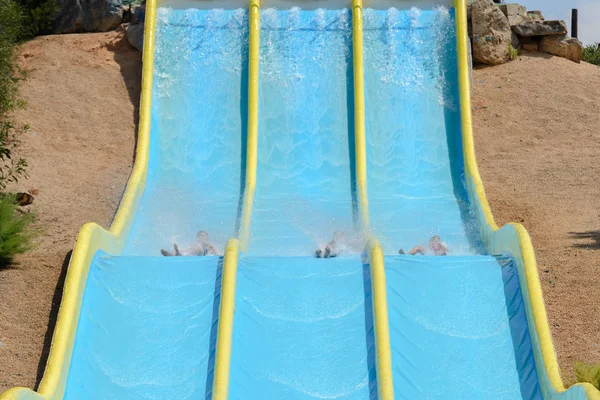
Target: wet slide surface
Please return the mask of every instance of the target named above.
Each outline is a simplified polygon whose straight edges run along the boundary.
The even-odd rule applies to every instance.
[[[369,266],[362,264],[360,232],[356,231],[354,199],[352,24],[350,9],[294,9],[261,10],[258,170],[251,243],[238,268],[229,393],[231,399],[266,398],[310,399],[314,398],[373,399],[377,396]],[[364,9],[364,46],[368,179],[371,225],[385,250],[395,398],[541,399],[515,266],[484,254],[464,187],[458,102],[453,10],[391,10]],[[147,184],[123,256],[95,255],[83,300],[65,397],[69,399],[142,398],[206,398],[211,392],[222,261],[219,257],[159,257],[160,247],[190,246],[197,231],[206,230],[222,252],[226,239],[235,236],[244,175],[247,102],[248,13],[246,9],[220,10],[175,9],[165,6],[158,8],[155,58],[150,159]],[[440,235],[450,248],[449,257],[397,257],[399,247],[426,246],[431,235]],[[343,230],[350,239],[341,257],[326,260],[313,258],[314,250],[328,242],[336,230]]]
[[[220,285],[220,257],[161,257],[160,248],[170,248],[175,241],[184,249],[192,244],[197,231],[206,230],[222,252],[227,239],[234,236],[241,188],[243,138],[246,134],[246,107],[248,27],[247,10],[183,10],[164,6],[157,9],[157,17],[150,153],[148,180],[123,256],[98,256],[92,264],[83,301],[66,391],[67,399],[166,399],[203,398],[211,390]]]
[[[263,398],[268,399],[369,399],[376,391],[374,360],[375,352],[373,341],[369,272],[356,257],[325,259],[302,257],[249,257],[242,260],[239,271],[229,399]]]
[[[352,91],[351,16],[349,10],[302,10],[296,7],[288,10],[262,9],[261,14],[259,144],[256,199],[254,207],[250,255],[313,255],[317,245],[329,242],[335,230],[341,230],[349,234],[353,232],[353,218],[351,184],[351,164],[349,136],[353,136],[353,129],[349,122],[353,117],[353,104],[347,93]]]
[[[77,339],[65,399],[173,399],[204,398],[212,383],[215,332],[211,329],[218,316],[220,273],[216,257],[172,257],[164,258],[152,257],[108,256],[98,254],[91,266],[77,333]]]
[[[353,119],[352,85],[351,20],[350,10],[303,10],[293,8],[288,10],[265,9],[261,11],[261,50],[258,182],[252,228],[252,239],[247,257],[241,258],[238,274],[233,340],[229,399],[304,399],[324,398],[347,399],[368,399],[376,395],[373,334],[368,266],[363,266],[357,249],[348,246],[343,257],[316,260],[314,253],[317,246],[326,244],[337,230],[343,230],[351,240],[354,236],[351,176],[353,169]]]
[[[429,257],[391,256],[386,258],[386,267],[394,380],[396,399],[522,399],[541,399],[516,267],[510,262],[501,267],[495,258],[487,256]]]
[[[173,242],[188,246],[199,230],[206,230],[222,252],[227,240],[235,235],[238,205],[240,201],[245,151],[244,144],[247,128],[247,95],[248,13],[246,9],[226,10],[219,9],[203,10],[159,7],[157,11],[157,24],[152,111],[151,142],[148,182],[124,253],[128,255],[160,255],[160,247],[171,247]]]
[[[458,93],[454,11],[441,7],[432,10],[408,9],[364,10],[364,34],[368,176],[371,222],[375,235],[382,241],[386,266],[394,390],[396,399],[541,399],[526,318],[516,269],[512,264],[502,267],[494,257],[478,255],[484,253],[464,186]],[[427,247],[429,238],[439,234],[450,248],[448,257],[397,256],[400,247],[406,251],[415,245]]]

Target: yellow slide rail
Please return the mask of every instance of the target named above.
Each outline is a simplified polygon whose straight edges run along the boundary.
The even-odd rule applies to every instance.
[[[378,386],[378,398],[382,400],[394,400],[391,354],[387,300],[386,281],[383,252],[379,243],[371,234],[368,204],[367,182],[364,87],[363,29],[363,15],[362,0],[352,0],[353,43],[354,101],[355,127],[355,148],[356,182],[359,199],[359,208],[364,231],[367,238],[367,249],[370,261],[373,305],[373,315],[375,330],[376,362]]]
[[[260,20],[260,0],[250,0],[249,7],[249,32],[248,107],[247,158],[243,209],[242,214],[242,221],[238,239],[233,238],[228,241],[225,252],[221,286],[221,296],[217,338],[215,367],[212,400],[226,400],[228,396],[234,315],[237,271],[240,251],[245,251],[249,244],[251,220],[256,183],[258,140],[258,90],[259,68]]]
[[[0,400],[46,400],[63,398],[71,360],[80,311],[90,265],[95,254],[100,250],[110,254],[119,254],[124,247],[126,237],[131,227],[135,213],[146,184],[148,166],[151,112],[156,12],[156,0],[148,0],[146,6],[146,19],[144,37],[143,68],[140,110],[140,121],[136,154],[136,161],[120,206],[111,226],[108,231],[94,223],[86,223],[80,230],[69,265],[64,287],[61,305],[59,311],[50,351],[44,375],[37,393],[27,388],[15,387],[0,395]]]
[[[475,212],[478,226],[486,249],[491,254],[511,253],[517,265],[533,349],[535,362],[542,393],[545,399],[577,400],[582,399],[600,400],[600,392],[589,383],[577,384],[566,390],[561,378],[548,323],[533,247],[528,233],[520,223],[510,223],[499,229],[495,221],[486,197],[476,161],[472,131],[468,50],[467,17],[465,0],[454,0],[456,15],[456,22],[461,121],[464,163],[468,195]]]

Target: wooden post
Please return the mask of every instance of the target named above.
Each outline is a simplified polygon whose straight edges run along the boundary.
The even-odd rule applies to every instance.
[[[571,29],[571,35],[574,39],[578,37],[578,9],[572,9]]]

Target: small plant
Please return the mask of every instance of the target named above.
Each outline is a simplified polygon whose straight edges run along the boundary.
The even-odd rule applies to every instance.
[[[596,388],[600,389],[600,364],[588,364],[581,362],[575,362],[575,375],[578,382],[585,382],[590,383],[596,387]]]
[[[600,44],[596,43],[596,44],[587,46],[583,49],[582,60],[595,65],[600,66]]]
[[[19,137],[28,130],[28,126],[18,127],[10,117],[12,111],[23,106],[23,102],[19,99],[17,94],[19,81],[22,77],[14,63],[14,50],[17,42],[22,35],[23,29],[23,15],[21,7],[14,0],[0,0],[0,192],[6,188],[7,184],[17,182],[21,178],[27,178],[26,169],[27,163],[24,159],[18,156]]]
[[[509,43],[509,57],[511,61],[516,59],[518,57],[519,53],[518,49],[514,48],[511,43],[510,45]]]
[[[54,21],[54,15],[60,9],[56,0],[17,0],[21,7],[23,20],[23,26],[20,37],[21,40],[26,40],[41,34],[48,34],[52,32]]]
[[[29,128],[27,125],[21,128],[15,128],[11,121],[0,121],[0,191],[3,191],[9,183],[17,183],[20,178],[27,178],[28,176],[26,171],[27,163],[25,159],[15,156],[15,152],[20,143],[19,136],[27,132]]]
[[[21,214],[17,212],[17,204],[14,196],[10,195],[2,195],[0,198],[0,268],[12,263],[16,255],[24,253],[32,248],[33,232],[29,229],[29,225],[33,218],[32,214]]]

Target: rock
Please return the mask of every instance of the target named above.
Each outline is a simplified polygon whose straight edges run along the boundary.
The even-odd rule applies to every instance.
[[[540,10],[533,10],[531,11],[527,11],[527,15],[529,16],[532,21],[544,21],[544,18]]]
[[[581,42],[575,38],[570,37],[566,35],[556,35],[554,36],[547,36],[543,37],[540,43],[540,50],[546,53],[566,58],[577,63],[580,63],[583,51],[583,46]]]
[[[537,42],[533,42],[531,43],[526,43],[522,44],[522,49],[529,52],[538,52],[539,48],[539,46]]]
[[[467,22],[468,34],[469,38],[472,38],[473,37],[472,26],[472,4],[467,4]]]
[[[521,48],[529,52],[535,52],[539,51],[539,46],[540,38],[538,37],[521,37],[520,40]]]
[[[518,35],[514,32],[511,31],[511,44],[514,49],[518,49],[520,44],[520,41]]]
[[[510,47],[512,36],[511,28],[507,18],[499,8],[490,0],[475,0],[472,5],[473,47],[473,61],[477,63],[481,63],[489,65],[496,65],[508,62],[510,59]]]
[[[531,21],[530,17],[528,16],[527,11],[525,7],[518,4],[503,4],[498,6],[507,18],[510,26],[514,26],[523,22],[527,22]]]
[[[145,12],[145,1],[140,5],[135,5],[131,6],[131,23],[136,24],[142,23],[144,22]]]
[[[123,13],[122,0],[57,0],[59,10],[55,15],[53,33],[101,32],[112,30],[119,26],[122,21]]]
[[[127,28],[127,38],[130,44],[140,51],[143,51],[144,23],[140,23],[138,24],[130,24]]]
[[[515,32],[519,35],[523,37],[539,36],[550,35],[562,35],[567,33],[567,28],[564,21],[553,20],[555,21],[539,21],[523,22],[519,24],[512,27]]]

